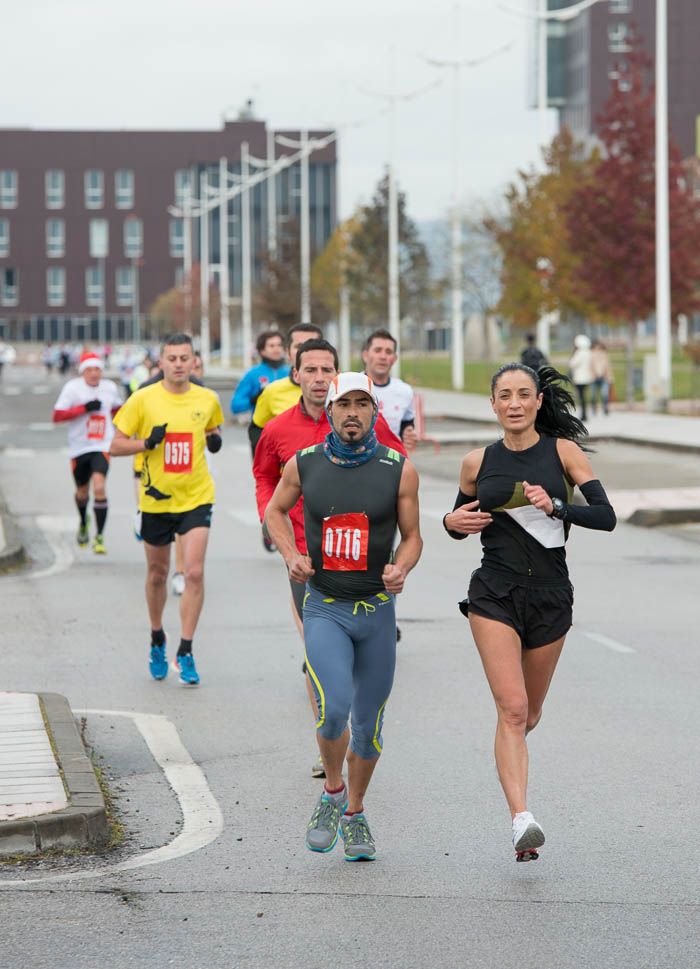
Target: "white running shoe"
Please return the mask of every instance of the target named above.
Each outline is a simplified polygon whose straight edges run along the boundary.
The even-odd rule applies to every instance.
[[[536,849],[542,846],[546,840],[543,830],[530,812],[526,811],[515,814],[512,827],[513,834],[512,839],[516,853],[533,852],[537,856]]]
[[[173,595],[180,596],[184,593],[185,587],[185,577],[183,573],[179,572],[175,572],[172,577],[171,582],[171,590]]]

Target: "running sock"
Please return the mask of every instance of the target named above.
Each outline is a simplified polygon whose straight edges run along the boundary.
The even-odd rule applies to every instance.
[[[357,815],[364,814],[364,808],[361,809],[357,811],[351,811],[347,810],[345,811],[343,816],[346,817],[351,817]]]
[[[82,527],[85,527],[87,523],[87,513],[88,501],[87,499],[83,500],[76,497],[75,501],[80,517]]]
[[[193,653],[192,652],[192,640],[181,638],[179,647],[177,652],[177,656],[181,656]]]
[[[107,516],[108,506],[108,501],[106,499],[100,501],[96,500],[93,501],[93,507],[95,518],[97,532],[98,536],[103,534],[105,524]]]
[[[343,784],[338,788],[333,790],[329,789],[325,783],[324,788],[325,793],[331,796],[335,796],[341,793],[345,790],[345,784]]]
[[[164,631],[161,627],[160,629],[151,631],[151,646],[163,646],[165,643],[165,635]]]

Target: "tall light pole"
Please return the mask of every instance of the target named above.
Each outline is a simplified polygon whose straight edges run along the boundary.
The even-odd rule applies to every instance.
[[[268,245],[268,256],[270,260],[276,259],[277,253],[277,228],[276,205],[276,182],[274,177],[267,178],[267,205],[268,237],[267,241]],[[274,165],[275,159],[275,148],[274,131],[268,128],[267,135],[267,164],[270,168]]]
[[[243,368],[247,369],[250,364],[250,350],[252,343],[252,293],[251,270],[251,234],[250,211],[249,162],[249,146],[247,142],[243,142],[241,146],[241,210],[242,221],[241,230],[241,254],[242,264],[241,268],[242,290],[242,326],[241,331],[243,363]]]
[[[209,210],[205,205],[202,210],[200,221],[200,350],[204,366],[208,367],[210,363],[210,338],[209,313]],[[201,197],[206,200],[208,189],[208,172],[205,167],[201,176]]]
[[[672,340],[671,323],[669,176],[668,143],[668,94],[667,35],[668,21],[667,0],[657,0],[656,7],[656,169],[655,195],[656,199],[656,331],[657,356],[661,394],[660,406],[665,410],[672,395],[671,366],[671,344]]]
[[[183,192],[182,216],[183,220],[183,282],[185,317],[186,323],[189,329],[192,323],[191,317],[192,309],[192,188],[192,175],[191,170]]]
[[[309,192],[309,158],[312,150],[307,130],[302,130],[300,134],[300,141],[295,141],[283,136],[277,136],[277,142],[282,146],[300,148],[300,281],[301,297],[300,304],[301,322],[311,322],[310,279],[310,226],[309,207],[310,203]]]
[[[231,347],[231,339],[229,305],[229,249],[228,226],[228,163],[227,158],[221,157],[219,163],[219,190],[220,200],[219,245],[220,254],[219,263],[220,321],[220,363],[222,367],[230,367]]]
[[[461,59],[457,57],[451,60],[424,58],[431,66],[450,69],[452,76],[452,185],[450,205],[451,240],[451,340],[452,385],[455,390],[462,390],[464,386],[464,342],[462,260],[461,170],[461,68],[478,66],[510,49],[510,43],[482,57],[475,59]],[[453,13],[453,36],[457,54],[459,50],[459,7],[455,6]]]

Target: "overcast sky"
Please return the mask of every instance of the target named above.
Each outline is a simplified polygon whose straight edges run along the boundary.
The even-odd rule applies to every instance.
[[[389,125],[383,101],[362,91],[389,93],[392,89],[391,46],[395,51],[394,92],[407,93],[423,88],[441,76],[421,58],[479,58],[512,41],[511,50],[478,67],[462,70],[460,123],[462,192],[465,203],[496,197],[519,168],[537,160],[537,113],[528,109],[529,22],[500,10],[498,0],[464,0],[459,6],[459,31],[455,31],[455,4],[445,0],[145,0],[9,0],[2,7],[3,58],[0,70],[0,127],[198,129],[219,127],[223,113],[232,119],[247,97],[254,97],[257,116],[276,127],[340,126],[340,203],[343,216],[372,194],[389,153]],[[407,192],[410,214],[419,219],[441,218],[449,207],[451,179],[451,79],[446,70],[443,85],[396,106],[396,162],[400,187]],[[511,6],[529,10],[531,0],[507,0]]]

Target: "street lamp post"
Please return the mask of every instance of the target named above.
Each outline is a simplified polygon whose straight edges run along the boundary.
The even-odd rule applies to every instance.
[[[210,340],[209,313],[209,209],[205,205],[202,209],[200,221],[200,350],[204,366],[208,367],[210,363]],[[208,173],[206,168],[202,171],[201,180],[201,197],[206,200],[208,188]]]
[[[668,94],[667,33],[668,21],[667,0],[657,0],[656,7],[656,175],[655,189],[656,203],[656,336],[658,371],[660,386],[660,408],[666,409],[672,393],[671,366],[671,345],[672,341],[671,320],[670,249],[669,178],[668,143]]]
[[[228,199],[227,195],[228,181],[228,160],[221,156],[219,164],[219,189],[220,201],[219,246],[220,251],[219,266],[220,318],[220,363],[222,367],[230,367],[231,345],[231,339],[229,305],[229,249],[228,226]]]
[[[252,294],[251,271],[251,236],[250,213],[250,189],[248,185],[249,175],[249,146],[247,142],[243,142],[241,146],[241,184],[243,189],[241,197],[241,214],[242,218],[241,233],[242,283],[242,343],[243,365],[244,371],[250,364],[250,350],[252,343]]]

